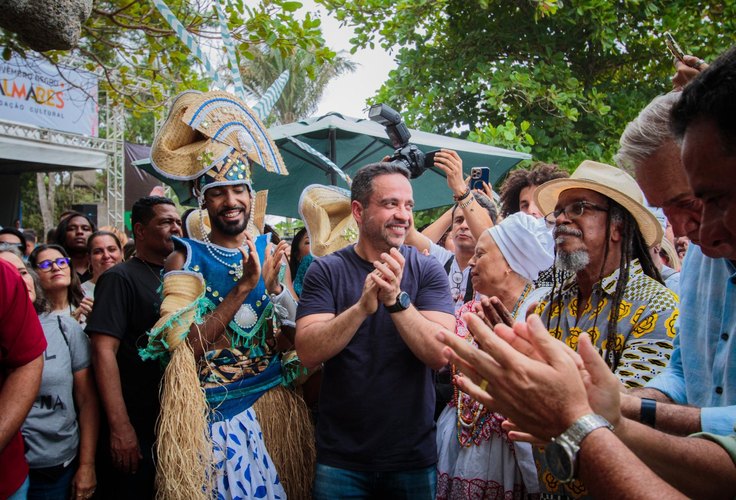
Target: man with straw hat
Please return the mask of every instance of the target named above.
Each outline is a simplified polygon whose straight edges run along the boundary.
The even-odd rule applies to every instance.
[[[202,225],[199,232],[203,241],[175,238],[175,250],[166,261],[160,320],[149,333],[149,344],[141,353],[142,357],[168,359],[162,390],[162,414],[158,425],[157,446],[158,454],[157,483],[160,495],[166,498],[211,498],[215,489],[217,498],[309,498],[313,463],[313,439],[307,409],[301,397],[286,387],[297,374],[283,368],[274,333],[274,322],[292,327],[297,304],[278,278],[286,243],[271,247],[268,234],[253,238],[246,230],[252,214],[253,190],[250,179],[250,166],[256,163],[271,171],[286,172],[279,153],[260,121],[246,105],[228,93],[215,91],[206,93],[186,92],[178,96],[152,148],[152,164],[159,172],[175,181],[190,180],[202,212],[207,211],[211,232]]]
[[[434,498],[436,486],[435,464],[437,460],[433,414],[435,402],[431,369],[444,365],[440,345],[432,334],[442,329],[454,330],[454,317],[447,279],[440,263],[403,243],[412,223],[413,198],[408,170],[391,162],[367,165],[358,171],[351,186],[351,209],[358,228],[358,242],[315,260],[306,273],[298,313],[296,349],[305,365],[311,367],[324,363],[317,427],[318,461],[314,495],[317,499],[340,498]]]
[[[581,332],[588,332],[611,370],[627,387],[641,387],[666,366],[671,352],[675,321],[678,313],[676,296],[663,285],[647,249],[662,239],[662,228],[656,218],[643,204],[643,196],[634,179],[623,171],[609,165],[585,160],[568,179],[555,179],[540,186],[534,193],[535,203],[542,211],[548,224],[554,227],[556,266],[575,274],[562,283],[557,283],[536,309],[550,333],[575,350]],[[548,493],[581,496],[586,493],[585,487],[577,481],[565,485],[551,474],[544,457],[540,456],[540,481]]]
[[[462,379],[463,387],[481,400],[506,413],[514,420],[516,437],[520,439],[555,440],[554,448],[566,447],[571,458],[577,456],[571,471],[583,477],[597,496],[608,498],[733,498],[736,494],[736,433],[727,436],[708,433],[680,436],[665,433],[622,416],[619,402],[620,384],[603,363],[587,334],[581,337],[578,361],[564,345],[551,339],[537,318],[532,316],[525,325],[516,325],[513,331],[503,326],[495,328],[495,336],[478,320],[471,325],[472,334],[483,340],[484,352],[469,349],[450,335],[442,337],[457,355],[446,353],[455,361],[460,357],[467,372],[473,376]],[[736,100],[736,48],[732,47],[688,86],[672,109],[672,125],[675,137],[682,145],[682,162],[691,191],[704,206],[698,220],[701,249],[717,259],[725,259],[729,268],[723,271],[716,269],[715,276],[729,272],[728,280],[719,290],[733,312],[736,251],[736,184],[728,181],[736,170]],[[564,429],[581,428],[579,422],[593,418],[596,413],[612,424],[578,434],[577,447],[572,447],[556,438]],[[733,328],[725,332],[720,328],[711,333],[725,343],[732,335]],[[476,384],[482,376],[490,380],[487,394],[479,390]],[[722,365],[725,356],[719,356],[719,371],[713,375],[728,381]],[[705,273],[703,281],[708,283],[712,277]],[[712,311],[702,308],[701,317]],[[500,379],[509,383],[493,383]]]

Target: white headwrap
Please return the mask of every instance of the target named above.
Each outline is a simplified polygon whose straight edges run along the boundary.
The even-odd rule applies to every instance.
[[[540,272],[551,267],[554,260],[554,241],[551,231],[547,227],[544,219],[537,219],[519,211],[507,217],[499,224],[492,227],[488,230],[512,270],[529,281],[533,281],[537,279]]]

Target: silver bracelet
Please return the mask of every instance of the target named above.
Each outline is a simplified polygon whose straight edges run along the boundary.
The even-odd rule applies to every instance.
[[[458,204],[458,207],[462,209],[464,209],[468,207],[475,199],[473,195],[471,195],[471,196],[467,198],[467,200],[463,202]]]

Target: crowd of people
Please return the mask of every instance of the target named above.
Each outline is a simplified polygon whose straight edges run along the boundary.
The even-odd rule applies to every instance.
[[[65,212],[44,244],[15,226],[0,231],[0,499],[246,498],[392,498],[733,497],[736,493],[736,371],[731,344],[736,333],[736,235],[734,170],[736,51],[733,47],[709,66],[690,56],[678,64],[675,91],[654,99],[623,131],[614,166],[587,159],[570,174],[549,163],[510,172],[496,196],[491,186],[470,190],[457,152],[443,149],[434,156],[434,166],[445,174],[452,207],[426,228],[414,228],[411,174],[401,165],[385,161],[364,166],[355,174],[349,191],[308,187],[299,204],[305,227],[288,243],[263,225],[250,169],[287,170],[265,127],[242,101],[224,92],[186,92],[177,96],[151,150],[152,165],[164,178],[189,181],[198,207],[181,215],[172,199],[156,196],[143,197],[131,207],[131,237],[113,227],[99,228],[83,213]]]

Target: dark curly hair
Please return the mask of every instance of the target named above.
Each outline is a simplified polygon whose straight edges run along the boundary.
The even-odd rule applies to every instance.
[[[504,182],[501,188],[500,197],[502,208],[502,213],[504,217],[520,211],[520,194],[523,189],[530,186],[538,186],[550,180],[569,177],[568,173],[562,170],[555,164],[538,162],[533,165],[532,170],[522,169],[518,169],[509,173]]]

